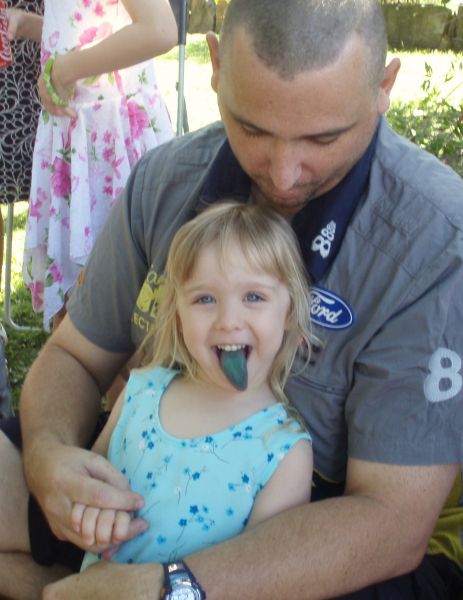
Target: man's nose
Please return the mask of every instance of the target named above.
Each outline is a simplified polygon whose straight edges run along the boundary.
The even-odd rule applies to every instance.
[[[278,140],[273,144],[270,157],[269,175],[274,187],[278,190],[283,192],[291,190],[299,181],[301,174],[301,161],[298,149],[292,144],[288,142]]]

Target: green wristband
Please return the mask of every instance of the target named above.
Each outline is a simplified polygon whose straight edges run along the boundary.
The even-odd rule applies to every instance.
[[[43,79],[47,90],[53,102],[57,105],[63,107],[68,107],[68,101],[61,98],[53,86],[51,79],[51,74],[56,57],[50,57],[47,61],[44,68],[43,75]]]

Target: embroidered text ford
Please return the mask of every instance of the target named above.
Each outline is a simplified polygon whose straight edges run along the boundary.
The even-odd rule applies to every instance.
[[[344,329],[349,327],[353,324],[354,318],[353,311],[345,301],[333,293],[323,289],[313,286],[311,289],[311,320],[322,327],[333,329]]]

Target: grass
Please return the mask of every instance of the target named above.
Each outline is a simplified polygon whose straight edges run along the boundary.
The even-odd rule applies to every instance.
[[[27,332],[17,331],[6,325],[8,337],[7,354],[14,404],[17,405],[21,385],[29,367],[47,338],[47,334],[41,328],[41,318],[33,313],[31,308],[30,295],[21,278],[22,253],[27,212],[27,204],[23,202],[15,205],[15,215],[13,225],[12,277],[11,282],[11,315],[14,322],[36,328]],[[389,57],[398,56],[403,64],[392,97],[394,102],[409,102],[424,93],[421,88],[426,72],[426,63],[432,67],[432,81],[444,95],[451,92],[452,103],[463,103],[463,85],[455,86],[455,81],[445,82],[445,76],[453,62],[463,63],[463,55],[435,52],[391,52]],[[190,130],[194,130],[219,118],[215,95],[210,87],[211,70],[204,35],[192,35],[187,38],[184,91],[186,101]],[[174,128],[176,124],[177,104],[176,84],[178,77],[178,48],[155,61],[155,65],[159,86],[165,98],[172,117]],[[0,310],[3,310],[4,290],[4,282],[0,294]],[[3,216],[6,217],[6,207],[2,207]]]
[[[15,212],[13,222],[13,242],[11,272],[11,318],[14,323],[32,328],[30,331],[18,331],[5,324],[5,328],[9,340],[6,348],[6,352],[9,368],[9,376],[14,406],[17,406],[20,390],[29,366],[46,340],[47,334],[43,331],[41,318],[32,311],[30,294],[21,277],[22,251],[24,244],[26,219],[27,215],[27,202],[20,202],[15,205]],[[2,287],[0,298],[0,306],[3,313],[4,295],[5,264],[3,268]],[[7,208],[2,205],[2,214],[6,224]]]

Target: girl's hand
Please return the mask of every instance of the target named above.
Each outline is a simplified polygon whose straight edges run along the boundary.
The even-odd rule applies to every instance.
[[[6,13],[8,21],[8,27],[7,34],[10,41],[13,40],[25,39],[40,43],[43,19],[40,15],[15,8],[7,8]]]
[[[75,503],[72,508],[71,518],[73,530],[81,536],[82,542],[82,546],[87,548],[94,553],[103,553],[103,558],[107,560],[116,552],[120,544],[134,536],[131,527],[134,518],[133,514],[127,511],[110,509],[101,509],[94,507],[84,505],[79,503]],[[146,528],[148,524],[145,522],[142,530]],[[136,535],[142,531],[137,530]]]
[[[45,111],[54,116],[67,116],[71,118],[77,117],[77,112],[68,106],[64,107],[59,105],[54,102],[45,84],[42,73],[38,80],[38,90],[42,105]],[[63,83],[61,78],[62,68],[66,55],[62,56],[57,56],[51,72],[51,82],[54,89],[61,99],[68,101],[73,97],[75,84],[73,83]]]

